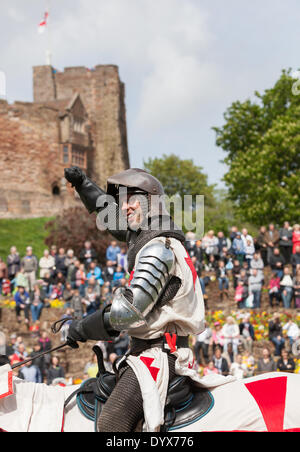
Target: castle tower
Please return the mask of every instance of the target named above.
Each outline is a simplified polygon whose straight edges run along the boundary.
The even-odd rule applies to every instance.
[[[66,208],[82,205],[81,201],[65,183],[64,168],[73,165],[81,166],[93,180],[103,187],[108,177],[129,167],[126,127],[126,116],[124,100],[124,85],[120,80],[117,66],[97,66],[91,71],[83,67],[66,68],[63,72],[55,71],[51,65],[33,67],[33,84],[34,102],[16,102],[9,104],[6,100],[0,99],[0,218],[25,218],[55,215]]]
[[[49,66],[37,66],[33,68],[33,83],[34,103],[45,103],[53,101],[62,101],[71,98],[78,93],[88,114],[90,135],[91,135],[93,152],[89,154],[87,165],[88,173],[99,185],[104,186],[108,177],[129,167],[126,124],[125,95],[125,88],[119,77],[118,67],[114,65],[98,65],[92,70],[82,67],[65,68],[62,73]]]

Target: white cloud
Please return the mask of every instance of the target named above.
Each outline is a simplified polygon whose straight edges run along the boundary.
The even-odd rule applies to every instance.
[[[207,2],[195,0],[50,0],[50,39],[54,65],[59,71],[68,66],[106,64],[119,65],[121,77],[126,86],[126,99],[129,145],[132,162],[145,156],[172,150],[179,155],[192,157],[211,174],[212,179],[217,178],[218,159],[222,158],[215,147],[215,136],[210,127],[223,124],[223,113],[233,100],[249,98],[256,89],[260,92],[269,87],[277,80],[283,67],[299,68],[297,29],[300,12],[299,2],[291,0],[289,6],[279,0],[253,1],[243,5],[235,0],[224,2]],[[45,64],[45,53],[48,45],[47,34],[38,35],[37,26],[45,10],[46,0],[14,0],[1,9],[0,26],[3,39],[0,68],[6,75],[8,100],[32,100],[32,65]]]
[[[174,124],[194,115],[201,102],[205,101],[214,94],[213,86],[218,78],[216,65],[210,62],[209,53],[214,39],[207,27],[207,17],[196,0],[164,0],[160,1],[146,0],[82,0],[62,2],[57,0],[52,0],[50,9],[49,26],[49,34],[37,35],[37,24],[41,17],[42,12],[41,8],[34,8],[34,19],[27,9],[11,7],[7,12],[8,16],[16,20],[24,20],[25,13],[27,17],[22,31],[10,37],[8,44],[2,55],[2,61],[7,61],[11,72],[11,81],[19,72],[20,64],[29,72],[32,65],[45,64],[45,55],[48,45],[53,55],[53,63],[59,70],[66,66],[104,64],[111,63],[119,65],[121,74],[127,86],[127,90],[134,94],[136,101],[133,122],[144,130],[151,133],[155,129]],[[19,59],[10,58],[19,52]],[[34,2],[30,2],[32,10]]]
[[[61,61],[76,54],[99,54],[99,59],[96,63],[117,63],[121,68],[121,72],[126,74],[127,82],[138,85],[142,89],[137,94],[138,104],[136,108],[136,124],[149,132],[158,127],[169,126],[194,114],[200,103],[213,94],[213,85],[218,78],[216,66],[209,62],[209,50],[213,40],[206,23],[206,16],[193,0],[164,0],[160,2],[149,0],[112,0],[108,2],[89,0],[89,9],[85,0],[81,0],[77,9],[65,16],[61,15],[58,21],[53,24],[52,40],[56,55],[56,60]]]
[[[26,18],[21,9],[11,5],[7,9],[7,14],[9,18],[18,23],[20,23],[24,22]]]
[[[181,51],[172,41],[164,40],[158,40],[151,48],[151,53],[152,69],[149,75],[145,78],[141,95],[140,113],[138,119],[138,124],[145,129],[149,128],[153,129],[172,125],[179,121],[191,118],[200,107],[202,103],[211,100],[218,85],[218,74],[217,67],[213,64],[201,59],[196,53],[186,53]]]

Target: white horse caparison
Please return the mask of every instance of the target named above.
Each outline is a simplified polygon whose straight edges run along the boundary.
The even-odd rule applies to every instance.
[[[273,372],[250,378],[235,381],[210,389],[213,401],[210,411],[202,418],[173,432],[250,431],[300,431],[300,376],[296,374]],[[79,386],[51,387],[42,384],[28,383],[12,376],[11,372],[7,373],[9,390],[5,393],[0,391],[0,427],[2,431],[14,432],[39,431],[94,432],[94,423],[84,417],[77,406],[76,399],[72,400],[64,410],[64,401]],[[0,377],[3,383],[6,376],[2,373]]]

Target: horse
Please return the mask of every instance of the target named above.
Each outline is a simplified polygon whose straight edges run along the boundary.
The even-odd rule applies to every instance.
[[[300,376],[296,374],[280,372],[272,372],[240,380],[235,380],[221,386],[193,391],[193,397],[185,398],[184,403],[178,404],[176,411],[176,422],[170,423],[165,432],[237,432],[300,432]],[[0,431],[17,432],[95,432],[95,419],[90,416],[86,417],[78,398],[80,391],[81,385],[62,386],[48,386],[42,383],[29,383],[15,377],[9,364],[5,364],[0,369]],[[78,394],[70,402],[66,404],[72,394]],[[177,383],[182,390],[182,381],[179,377]],[[98,401],[100,408],[102,403]]]

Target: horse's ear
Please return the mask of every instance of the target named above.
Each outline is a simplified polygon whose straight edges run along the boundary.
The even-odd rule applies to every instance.
[[[10,364],[10,362],[9,358],[5,355],[0,355],[0,366],[3,366],[7,364]]]

